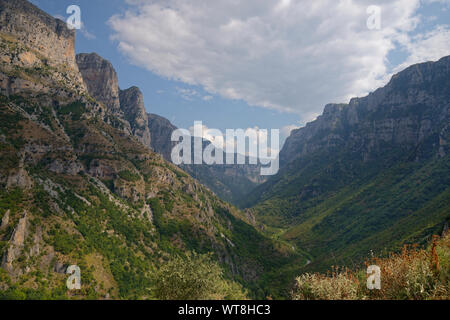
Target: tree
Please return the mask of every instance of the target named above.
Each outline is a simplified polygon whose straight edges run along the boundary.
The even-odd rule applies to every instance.
[[[222,270],[218,264],[212,258],[212,254],[205,254],[201,255],[193,252],[187,254],[184,258],[178,255],[172,258],[159,269],[155,276],[155,295],[157,299],[166,300],[197,300],[220,299],[244,299],[245,295],[240,285],[234,282],[228,281],[224,279]]]

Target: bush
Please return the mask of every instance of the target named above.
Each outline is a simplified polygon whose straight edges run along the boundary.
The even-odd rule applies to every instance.
[[[161,267],[155,276],[155,295],[157,299],[166,300],[198,300],[221,299],[243,299],[245,296],[240,285],[224,280],[221,268],[212,258],[211,254],[206,254],[200,255],[194,252],[187,254],[185,258],[178,256],[174,257]]]
[[[63,106],[62,105],[58,111],[58,112],[63,115],[70,115],[72,116],[72,120],[76,121],[81,119],[81,117],[86,111],[86,104],[80,101],[77,101],[70,104]]]
[[[55,233],[53,241],[53,245],[55,250],[64,254],[70,254],[77,246],[77,240],[71,235],[64,231],[63,232],[59,231]]]
[[[296,289],[293,295],[293,300],[354,300],[359,298],[358,295],[359,281],[349,271],[340,272],[334,273],[331,277],[319,274],[304,274],[296,279]]]
[[[136,173],[134,173],[129,170],[124,170],[120,172],[119,173],[119,177],[123,179],[124,180],[131,182],[136,182],[140,180],[140,176]]]

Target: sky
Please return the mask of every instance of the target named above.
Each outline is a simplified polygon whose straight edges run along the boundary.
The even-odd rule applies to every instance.
[[[111,62],[117,71],[121,90],[136,85],[142,90],[147,111],[164,116],[180,128],[191,128],[196,121],[202,121],[204,126],[221,130],[243,128],[279,129],[283,141],[291,130],[302,126],[319,116],[327,103],[347,103],[352,97],[363,96],[388,83],[391,76],[412,64],[436,60],[450,54],[450,0],[196,0],[32,0],[31,2],[50,14],[61,19],[68,19],[67,9],[71,4],[80,6],[82,27],[77,33],[76,52],[96,52]]]

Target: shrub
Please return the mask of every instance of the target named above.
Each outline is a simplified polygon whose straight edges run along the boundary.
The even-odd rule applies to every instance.
[[[172,258],[159,269],[155,276],[155,295],[157,299],[166,300],[196,300],[219,299],[241,299],[245,297],[241,287],[238,284],[227,281],[223,278],[223,273],[220,267],[212,258],[211,254],[206,254],[200,255],[194,252],[186,254],[186,257],[176,256]]]
[[[63,106],[62,105],[58,111],[58,112],[63,115],[69,115],[69,113],[72,117],[72,120],[77,121],[75,120],[80,120],[82,115],[86,112],[86,104],[80,101],[77,101],[70,104]]]
[[[71,235],[64,231],[59,231],[55,233],[53,241],[53,245],[56,251],[60,252],[64,254],[70,254],[77,246],[77,242],[75,238]]]
[[[348,270],[341,272],[333,272],[332,277],[319,274],[304,274],[296,279],[296,288],[292,298],[295,300],[354,300],[359,298],[358,294],[359,282]]]
[[[119,173],[119,177],[127,181],[131,182],[135,182],[140,180],[140,176],[136,173],[134,173],[129,170],[124,170],[120,172]]]

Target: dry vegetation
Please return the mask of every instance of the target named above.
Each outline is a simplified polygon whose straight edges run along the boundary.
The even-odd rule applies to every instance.
[[[296,286],[292,294],[292,298],[298,300],[364,300],[368,299],[381,300],[450,300],[450,235],[448,232],[442,239],[437,236],[433,236],[433,243],[426,249],[419,249],[417,245],[409,246],[404,246],[402,252],[393,254],[385,258],[374,258],[366,262],[366,266],[374,264],[381,268],[381,290],[367,290],[367,275],[365,269],[354,271],[344,269],[334,268],[328,275],[318,274],[303,274],[296,279]]]

